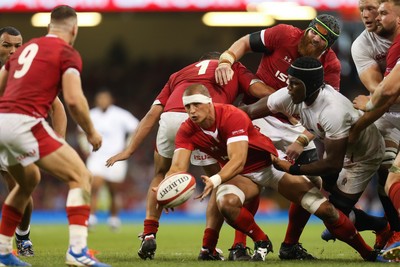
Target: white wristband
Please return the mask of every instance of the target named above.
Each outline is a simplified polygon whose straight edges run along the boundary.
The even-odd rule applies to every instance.
[[[235,55],[231,52],[227,50],[228,51],[226,51],[220,55],[219,62],[219,64],[224,63],[226,63],[232,65],[236,60]]]
[[[222,180],[221,181],[221,176],[218,174],[216,174],[214,175],[209,178],[213,184],[213,188],[215,188],[221,184]]]
[[[366,104],[365,109],[366,107],[366,111],[370,111],[374,109],[375,108],[373,102],[372,104],[371,99],[369,99],[369,100]]]

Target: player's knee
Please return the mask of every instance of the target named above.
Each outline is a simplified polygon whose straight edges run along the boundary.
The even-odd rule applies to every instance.
[[[337,221],[339,217],[339,214],[337,210],[329,201],[325,201],[325,202],[321,204],[319,208],[315,213],[315,215],[321,219],[323,221],[327,223],[333,223]]]
[[[304,194],[301,200],[301,206],[310,213],[313,214],[318,210],[323,203],[327,201],[327,200],[322,194],[316,187],[312,187],[309,191]]]
[[[227,184],[223,184],[218,187],[216,194],[216,200],[218,207],[220,211],[224,216],[225,217],[233,211],[231,210],[242,206],[245,200],[245,195],[243,191],[236,186],[235,185]]]
[[[329,200],[337,209],[341,210],[344,214],[348,215],[351,211],[358,200],[358,198],[354,198],[347,197],[341,194],[342,195],[340,195],[335,192],[334,192],[330,195]]]

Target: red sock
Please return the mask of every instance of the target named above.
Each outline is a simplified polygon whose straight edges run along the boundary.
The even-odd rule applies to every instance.
[[[369,245],[367,245],[361,236],[357,231],[353,223],[349,219],[348,217],[343,214],[340,210],[337,210],[339,214],[339,218],[336,222],[331,224],[324,222],[324,223],[327,228],[335,237],[351,246],[358,251],[361,256],[365,259],[369,256],[372,249]]]
[[[66,211],[69,223],[69,225],[76,225],[87,226],[90,213],[90,206],[88,205],[84,205],[80,206],[66,207]]]
[[[243,207],[244,207],[254,216],[256,213],[258,209],[260,201],[260,197],[258,196],[249,202],[244,204]],[[232,247],[233,247],[237,244],[242,243],[246,248],[246,243],[247,235],[237,230],[235,230],[235,237],[234,242]]]
[[[287,229],[284,241],[285,244],[297,244],[305,226],[307,223],[311,215],[310,213],[299,205],[292,203],[291,202],[289,209],[289,220]]]
[[[390,199],[393,204],[393,205],[396,209],[398,212],[400,209],[400,182],[397,182],[393,183],[389,190],[389,194],[388,195]]]
[[[11,206],[4,204],[2,210],[2,220],[0,226],[0,234],[2,234],[6,236],[11,237],[13,236],[17,227],[20,223],[22,220],[22,213],[21,213],[15,208]]]
[[[154,220],[145,219],[144,222],[144,227],[143,236],[150,234],[156,234],[158,232],[159,222]]]
[[[245,233],[252,238],[254,242],[256,242],[262,240],[268,240],[268,238],[266,235],[256,223],[253,216],[246,208],[242,207],[240,211],[239,215],[235,220],[235,221],[231,223],[227,222],[237,230],[239,230],[244,233]]]
[[[203,241],[202,247],[209,249],[210,252],[212,252],[215,250],[218,240],[219,236],[219,232],[211,228],[206,228],[204,232]]]

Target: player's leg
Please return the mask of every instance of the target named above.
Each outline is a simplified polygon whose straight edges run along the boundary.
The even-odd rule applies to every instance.
[[[154,154],[154,162],[155,174],[151,182],[147,193],[146,204],[146,217],[144,221],[144,227],[143,232],[140,237],[142,241],[139,249],[138,254],[144,260],[148,258],[153,259],[155,254],[156,248],[156,235],[158,230],[159,224],[159,220],[161,216],[162,212],[162,208],[158,205],[156,197],[156,193],[151,189],[158,186],[164,178],[171,165],[171,158],[166,158],[162,156],[155,151]]]
[[[88,253],[87,240],[88,232],[87,223],[90,212],[90,195],[92,175],[86,167],[84,163],[74,149],[67,144],[64,144],[53,152],[38,160],[36,163],[40,168],[54,176],[59,178],[68,184],[69,188],[66,205],[66,210],[69,223],[69,248],[66,255],[66,264],[73,265],[89,266],[95,264],[95,266],[109,266],[109,265],[99,262]]]
[[[392,165],[398,152],[400,136],[400,132],[392,122],[392,120],[398,121],[398,119],[387,112],[375,122],[375,124],[384,138],[385,142],[385,153],[380,167],[378,171],[378,186],[377,191],[390,227],[388,227],[383,231],[377,232],[376,237],[376,241],[374,247],[377,249],[382,249],[393,234],[400,231],[400,222],[398,214],[391,201],[384,189],[389,171],[388,170]]]
[[[400,154],[397,155],[392,166],[390,167],[389,172],[385,186],[385,191],[387,195],[388,195],[397,211],[400,210]],[[397,261],[400,261],[400,233],[395,231],[392,237],[388,241],[385,248],[388,249],[388,252],[384,254],[384,257]]]
[[[30,239],[30,224],[31,216],[33,208],[33,200],[31,196],[24,212],[21,223],[18,226],[16,230],[15,237],[18,255],[23,256],[34,256],[34,253],[32,241]],[[16,183],[13,177],[6,171],[0,171],[1,174],[4,179],[5,180],[9,190],[10,191],[15,187]]]
[[[264,261],[266,256],[272,249],[272,244],[268,237],[257,224],[252,213],[247,210],[243,205],[246,202],[258,196],[260,191],[259,186],[250,180],[250,179],[240,175],[238,175],[229,181],[219,186],[216,193],[216,202],[219,210],[225,219],[226,222],[235,229],[247,234],[255,243],[254,253],[251,260],[258,261]]]
[[[97,215],[96,215],[98,204],[98,195],[100,190],[104,184],[104,178],[101,176],[97,175],[93,175],[93,179],[91,185],[91,200],[90,209],[91,207],[90,214],[88,224],[89,228],[93,230],[96,225],[97,225],[98,221]]]
[[[164,178],[171,165],[173,155],[175,148],[175,137],[181,123],[188,118],[188,114],[185,112],[164,112],[160,117],[158,133],[156,139],[157,151],[154,152],[154,163],[155,173],[148,190],[146,201],[146,217],[144,221],[144,226],[143,233],[139,236],[141,240],[141,244],[139,249],[138,254],[142,259],[153,259],[156,251],[156,236],[159,225],[159,220],[163,210],[157,205],[156,192],[151,191],[153,187],[157,187]]]
[[[282,259],[294,260],[293,259],[303,260],[308,259],[314,259],[314,257],[310,254],[302,246],[299,242],[299,240],[305,226],[310,218],[310,214],[299,205],[291,203],[289,209],[288,227],[279,251],[279,257]],[[285,157],[288,147],[295,142],[299,135],[304,132],[305,128],[299,124],[295,125],[289,123],[285,123],[278,119],[272,116],[268,116],[264,118],[255,120],[252,122],[260,131],[263,134],[270,138],[279,152],[281,157]],[[306,164],[318,160],[318,154],[314,143],[312,140],[309,145],[305,147],[303,153],[296,159],[296,163],[301,164]],[[317,187],[320,187],[321,182],[319,177],[308,177],[315,182]]]
[[[19,260],[19,259],[12,255],[12,239],[17,227],[21,222],[26,207],[30,200],[32,192],[33,192],[40,180],[40,171],[33,163],[25,167],[19,164],[11,166],[8,169],[12,176],[15,177],[18,184],[13,187],[6,199],[2,209],[2,218],[0,226],[0,263],[7,266],[9,265],[20,266],[30,266],[30,265]]]
[[[355,162],[350,165],[345,164],[337,179],[337,180],[329,190],[330,193],[329,200],[333,205],[351,219],[358,231],[371,230],[378,234],[386,231],[388,223],[385,217],[373,216],[366,213],[360,209],[354,207],[355,205],[366,188],[372,177],[379,167],[381,159],[376,160],[372,160]],[[325,230],[322,237],[327,237]]]
[[[120,227],[121,225],[121,221],[119,217],[119,215],[121,207],[121,201],[119,192],[120,192],[122,184],[120,182],[106,181],[106,182],[110,197],[110,215],[107,221],[110,227],[113,231],[117,231]]]
[[[304,209],[301,205],[291,202],[288,213],[288,224],[284,240],[281,245],[279,252],[279,258],[283,260],[311,260],[315,259],[302,245],[299,241],[304,228],[306,225],[311,215],[308,211]],[[303,152],[296,160],[295,164],[308,164],[317,160],[318,160],[317,149],[310,149]],[[307,177],[317,188],[321,188],[322,181],[319,176],[311,176]]]
[[[216,246],[218,241],[220,230],[224,221],[223,215],[219,212],[216,202],[216,189],[214,189],[208,201],[206,212],[206,226],[203,237],[202,246],[197,260],[224,260],[221,254],[221,252],[216,249]]]
[[[285,173],[279,181],[278,186],[278,192],[286,198],[295,203],[300,205],[305,209],[312,214],[314,214],[322,220],[327,228],[340,240],[348,244],[358,251],[364,260],[375,261],[376,257],[375,251],[367,245],[355,228],[353,224],[348,217],[334,207],[310,181],[302,176],[296,176]]]

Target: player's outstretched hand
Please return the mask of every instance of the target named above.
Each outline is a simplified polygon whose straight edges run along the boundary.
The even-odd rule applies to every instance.
[[[366,105],[370,98],[369,96],[363,95],[359,95],[353,100],[353,104],[354,108],[364,111],[366,110]]]
[[[215,78],[217,83],[222,86],[227,84],[232,79],[234,72],[232,69],[230,64],[228,63],[220,63],[216,69],[215,72]]]
[[[208,176],[202,175],[201,177],[205,185],[203,192],[199,195],[194,198],[196,199],[200,199],[200,201],[201,201],[209,195],[212,191],[214,187],[213,183],[212,182]]]
[[[122,161],[128,159],[130,157],[130,153],[124,150],[124,151],[121,152],[109,158],[106,162],[105,166],[109,167],[113,166],[115,162],[120,161]]]
[[[294,142],[288,146],[286,151],[287,159],[292,162],[294,162],[304,150],[304,147],[300,144],[296,142]]]
[[[90,144],[92,145],[93,149],[93,151],[97,151],[101,147],[102,143],[102,136],[96,131],[95,130],[92,134],[88,135],[87,134],[87,139]]]
[[[287,172],[289,172],[289,169],[292,164],[288,161],[279,159],[278,157],[271,155],[272,162],[275,168],[282,171]]]

